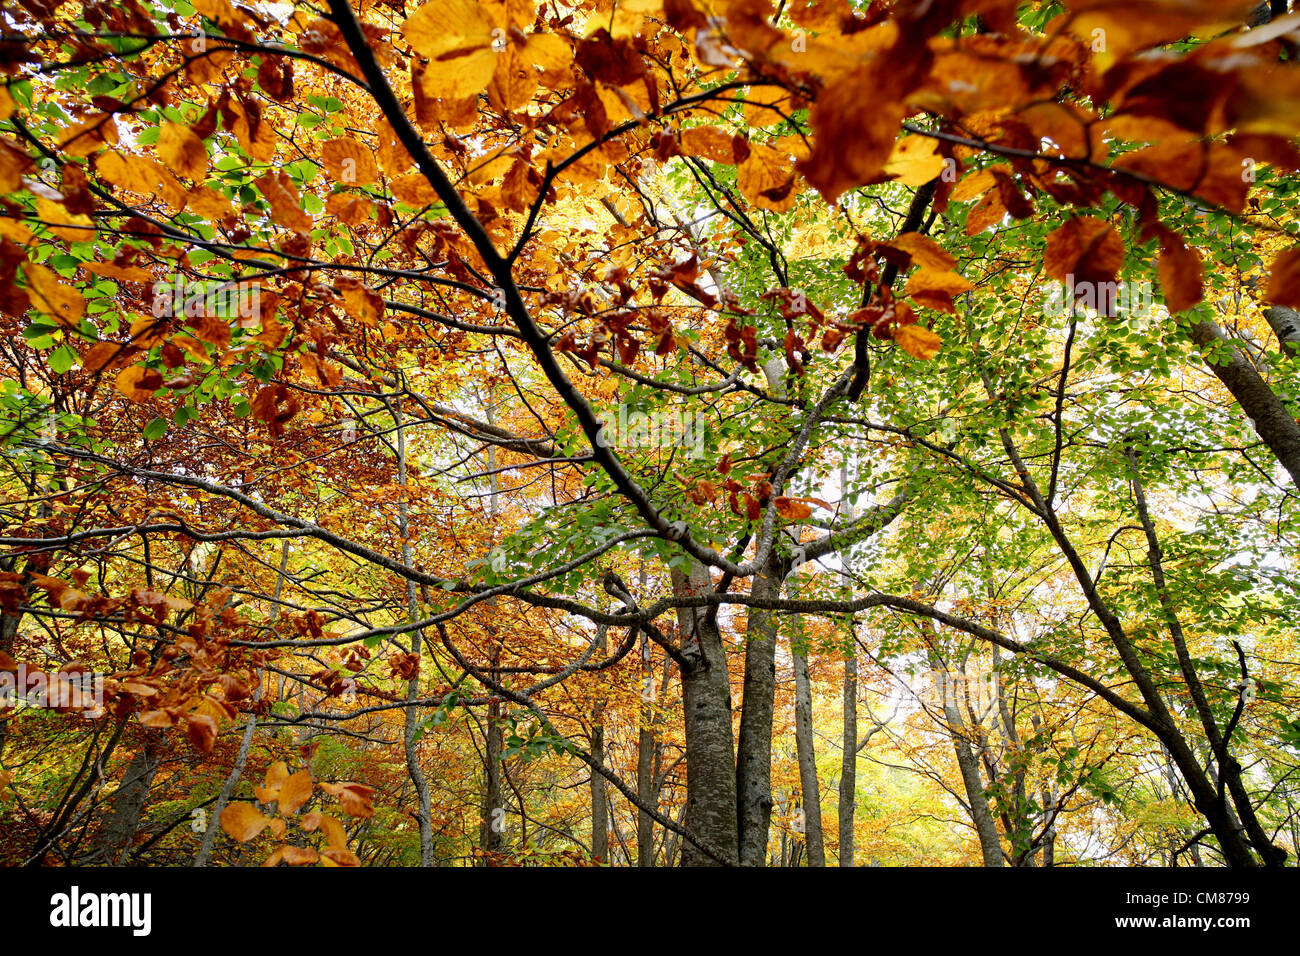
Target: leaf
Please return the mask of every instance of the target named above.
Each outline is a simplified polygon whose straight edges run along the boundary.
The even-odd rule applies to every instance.
[[[837,78],[822,91],[808,116],[814,130],[813,148],[810,157],[797,163],[797,168],[828,202],[835,202],[844,191],[874,181],[882,172],[891,155],[904,111],[900,103],[884,98],[872,101],[868,109],[863,101],[863,91],[878,87],[876,72],[869,65],[860,64]]]
[[[303,233],[310,232],[313,224],[311,217],[302,210],[298,191],[288,174],[281,170],[271,173],[267,173],[255,180],[254,183],[271,206],[273,221],[284,228]]]
[[[1300,247],[1294,247],[1279,254],[1274,261],[1270,270],[1266,299],[1268,303],[1300,310]]]
[[[146,425],[142,432],[142,437],[148,440],[156,440],[162,437],[166,432],[169,424],[167,419],[162,417],[156,417]]]
[[[1074,217],[1048,235],[1044,257],[1044,270],[1049,276],[1063,283],[1073,278],[1076,283],[1113,281],[1124,260],[1124,247],[1122,239],[1110,224],[1092,216]]]
[[[310,847],[298,847],[290,845],[281,845],[276,848],[271,855],[262,865],[266,867],[274,867],[282,861],[291,865],[304,865],[317,862],[319,858],[316,850]]]
[[[190,129],[175,123],[165,123],[161,127],[156,148],[159,157],[169,170],[178,175],[197,181],[203,179],[207,173],[209,158],[203,141]]]
[[[163,386],[162,375],[157,371],[141,365],[136,365],[125,369],[116,376],[115,383],[119,392],[130,401],[138,403],[150,401],[157,390]]]
[[[27,283],[27,293],[33,307],[50,316],[64,326],[75,327],[84,316],[85,302],[81,293],[67,281],[44,266],[28,262],[23,268]]]
[[[802,500],[782,496],[778,496],[773,499],[773,505],[781,516],[789,521],[804,521],[812,515],[812,508]]]
[[[314,786],[310,772],[304,770],[295,773],[289,777],[280,788],[277,803],[278,810],[284,814],[293,814],[310,799]]]
[[[939,176],[947,166],[947,160],[936,153],[938,142],[930,137],[911,135],[897,141],[883,170],[887,174],[895,177],[900,183],[915,188],[924,185]]]
[[[457,99],[476,95],[486,90],[497,68],[498,54],[493,48],[495,23],[475,0],[440,0],[424,5],[403,23],[402,34],[418,54],[432,61],[423,74],[424,92],[428,97]]]
[[[222,812],[219,819],[222,829],[233,839],[241,843],[246,843],[255,837],[270,824],[271,819],[257,811],[249,802],[237,802],[229,805]]]
[[[278,798],[279,791],[290,776],[287,765],[284,761],[275,761],[268,768],[264,778],[264,786],[258,798],[260,802],[266,803],[273,802]]]
[[[352,852],[345,849],[327,848],[321,854],[323,864],[329,866],[347,866],[352,867],[360,865],[360,861]]]
[[[929,270],[942,271],[950,270],[956,263],[956,259],[934,240],[917,232],[906,232],[885,244],[891,248],[907,253],[911,258],[913,264]]]
[[[211,715],[205,714],[191,713],[184,718],[186,726],[187,735],[194,746],[204,753],[210,753],[215,743],[218,731],[216,720]]]
[[[320,784],[322,790],[331,795],[337,797],[344,812],[352,816],[368,817],[373,815],[372,803],[374,791],[371,787],[357,783],[349,782],[338,784],[324,782]]]
[[[681,132],[680,139],[681,150],[684,155],[704,158],[717,162],[734,165],[744,160],[749,152],[749,145],[742,137],[716,126],[694,127]]]
[[[894,331],[894,339],[901,347],[911,355],[919,359],[928,360],[936,356],[941,349],[942,341],[938,335],[928,329],[914,323],[901,326]]]
[[[954,297],[971,289],[973,283],[954,271],[924,267],[910,276],[906,286],[906,295],[910,297],[917,303],[926,307],[955,314]]]
[[[47,360],[50,370],[57,374],[63,374],[69,371],[77,362],[79,357],[76,351],[65,343],[49,355]]]
[[[1158,274],[1166,305],[1170,312],[1182,312],[1193,307],[1202,301],[1204,295],[1202,262],[1198,253],[1173,232],[1166,232],[1158,263]]]
[[[740,165],[737,174],[737,187],[747,199],[761,208],[776,212],[783,212],[793,207],[797,196],[795,174],[785,156],[776,150],[764,145],[752,144],[749,148],[749,153]]]
[[[322,161],[326,169],[335,182],[348,186],[362,186],[372,184],[378,177],[378,168],[373,152],[355,140],[343,138],[327,141],[322,148]]]

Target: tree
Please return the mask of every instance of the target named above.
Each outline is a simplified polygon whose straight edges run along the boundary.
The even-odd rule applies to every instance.
[[[816,827],[785,831],[784,862],[856,859],[859,655],[872,681],[913,671],[953,676],[985,660],[1001,679],[988,716],[945,697],[933,714],[956,767],[921,745],[907,755],[931,797],[964,807],[984,864],[1053,862],[1060,826],[1127,798],[1108,777],[1122,745],[1197,822],[1189,844],[1233,866],[1284,863],[1280,779],[1294,763],[1293,671],[1257,649],[1292,636],[1296,606],[1289,576],[1299,444],[1288,311],[1300,308],[1290,173],[1300,169],[1296,36],[1283,5],[1148,0],[1140,17],[1115,0],[935,0],[929,3],[441,0],[410,8],[345,0],[269,13],[222,0],[100,5],[21,0],[0,48],[0,244],[5,484],[0,669],[23,679],[24,707],[1,725],[0,758],[20,816],[43,823],[9,852],[23,862],[171,850],[149,807],[182,819],[209,804],[232,842],[200,849],[237,863],[265,830],[275,863],[612,861],[645,862],[764,865],[782,791]],[[839,832],[833,848],[821,824],[816,655],[841,660]],[[158,734],[197,759],[203,786],[151,801]],[[43,758],[32,705],[62,713],[81,760]],[[1067,710],[1086,709],[1094,731],[1086,747],[1062,745]],[[99,778],[120,744],[126,772],[108,804]],[[804,564],[825,567],[793,591],[788,580]]]

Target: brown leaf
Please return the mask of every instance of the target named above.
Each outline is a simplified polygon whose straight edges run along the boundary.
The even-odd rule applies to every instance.
[[[1204,294],[1202,260],[1196,250],[1190,247],[1176,233],[1166,232],[1163,238],[1161,251],[1158,263],[1158,275],[1168,311],[1176,313],[1189,309],[1201,302]]]
[[[1271,268],[1266,298],[1267,302],[1295,309],[1300,309],[1300,247],[1293,247],[1277,256]]]
[[[115,383],[119,392],[130,401],[138,403],[146,402],[152,399],[156,391],[163,386],[162,375],[157,371],[141,365],[136,365],[125,369],[116,376]]]

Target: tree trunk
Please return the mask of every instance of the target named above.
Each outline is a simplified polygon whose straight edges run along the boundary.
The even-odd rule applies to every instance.
[[[737,745],[736,783],[739,857],[741,865],[761,866],[765,864],[772,806],[771,777],[772,728],[776,685],[775,676],[776,618],[774,612],[751,606],[746,631],[744,685]],[[753,579],[751,594],[756,598],[774,599],[780,596],[784,573],[780,558],[773,552],[771,561]]]
[[[642,633],[640,640],[641,670],[641,695],[639,709],[637,780],[637,793],[642,804],[647,805],[657,803],[654,784],[655,738],[653,727],[654,719],[654,683],[651,669],[650,640]],[[650,867],[654,865],[653,820],[646,812],[637,809],[637,867]]]
[[[504,809],[502,802],[501,754],[503,747],[503,733],[500,725],[501,703],[495,699],[489,703],[485,731],[484,768],[485,773],[479,847],[486,853],[498,853],[502,844],[502,831],[504,824]],[[493,670],[489,675],[496,680],[496,675]]]
[[[1278,340],[1280,350],[1289,358],[1294,358],[1300,355],[1300,312],[1283,306],[1274,306],[1265,309],[1263,313]]]
[[[428,867],[434,866],[430,790],[419,761],[416,733],[418,725],[418,708],[412,703],[420,697],[421,680],[422,636],[419,630],[413,629],[410,635],[411,652],[415,661],[414,671],[407,683],[406,694],[408,704],[404,711],[403,744],[406,767],[417,798],[416,814],[419,828],[420,850],[420,866]],[[407,497],[407,449],[400,402],[394,406],[394,420],[397,427],[396,443],[398,475],[398,484],[402,489],[402,496],[399,500],[399,531],[403,562],[408,566],[415,564],[409,537],[409,505]],[[413,580],[407,580],[407,618],[413,624],[420,616],[417,585]],[[492,507],[495,512],[495,487],[494,483]],[[490,447],[489,462],[493,461],[492,454],[494,449]]]
[[[683,714],[687,765],[687,797],[684,816],[684,827],[726,852],[725,864],[739,863],[737,848],[737,805],[735,749],[732,727],[730,685],[726,659],[720,631],[703,609],[679,608],[678,619],[683,638],[682,655]],[[674,569],[672,573],[675,594],[698,595],[712,590],[710,576],[703,566],[693,561],[689,577]],[[681,850],[683,866],[718,865],[690,843],[683,843]]]
[[[816,764],[813,732],[810,676],[805,649],[794,647],[792,642],[796,696],[796,742],[800,775],[806,840],[809,865],[815,867],[825,867],[819,786]]]
[[[112,808],[105,831],[103,856],[113,865],[124,865],[142,817],[151,785],[165,750],[163,736],[156,731],[147,730],[141,749],[128,764],[113,799]]]
[[[1207,319],[1194,324],[1191,330],[1193,341],[1204,349],[1213,348],[1218,355],[1206,358],[1207,365],[1235,398],[1251,421],[1253,428],[1290,475],[1293,484],[1300,489],[1300,427],[1270,386],[1215,322]]]
[[[848,655],[845,660],[842,692],[843,708],[842,761],[838,792],[839,864],[842,868],[855,866],[856,766],[857,756],[857,662],[855,645],[851,639]]]

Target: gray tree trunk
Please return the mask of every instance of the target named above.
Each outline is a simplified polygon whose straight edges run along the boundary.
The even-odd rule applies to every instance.
[[[1288,358],[1294,358],[1300,355],[1300,312],[1283,306],[1274,306],[1264,310],[1264,315],[1278,340],[1280,349]]]
[[[762,866],[766,859],[772,805],[771,776],[772,729],[776,684],[775,675],[776,617],[773,612],[751,606],[746,631],[744,685],[737,745],[736,783],[737,797],[738,842],[741,865]],[[773,599],[779,597],[784,577],[781,559],[773,552],[769,565],[754,577],[751,591],[752,597]]]
[[[842,697],[843,705],[842,761],[838,792],[839,862],[840,867],[855,866],[856,765],[857,756],[857,662],[855,645],[850,643],[850,650],[844,664]]]
[[[680,651],[687,664],[682,668],[683,708],[687,769],[687,797],[683,820],[686,828],[724,851],[727,864],[737,864],[737,805],[735,748],[732,730],[730,683],[720,630],[702,609],[680,608],[677,613],[684,644]],[[693,562],[688,576],[674,568],[672,575],[675,594],[683,595],[703,594],[713,588],[708,572],[702,565]],[[718,865],[688,842],[681,846],[682,863],[686,866]]]
[[[796,742],[801,784],[805,833],[809,866],[825,867],[819,786],[816,764],[812,720],[811,684],[805,648],[795,647],[792,640],[796,698]]]
[[[1213,348],[1217,354],[1213,359],[1207,356],[1207,365],[1234,397],[1250,419],[1253,428],[1287,471],[1296,487],[1300,489],[1300,427],[1277,395],[1249,361],[1215,322],[1207,319],[1193,325],[1191,330],[1193,341],[1204,349]]]
[[[142,817],[150,788],[165,749],[163,737],[156,731],[148,729],[141,749],[127,765],[114,797],[104,837],[104,857],[114,865],[124,865]]]

